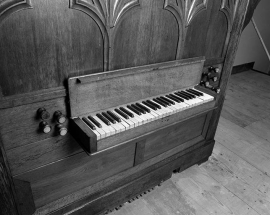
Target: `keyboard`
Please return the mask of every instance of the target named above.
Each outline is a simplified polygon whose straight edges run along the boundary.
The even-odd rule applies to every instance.
[[[176,91],[169,93],[144,99],[139,101],[134,102],[119,106],[88,115],[80,116],[79,119],[96,135],[96,139],[99,140],[125,131],[168,116],[179,112],[192,107],[200,105],[207,102],[214,100],[214,97],[198,90],[193,88],[188,88],[188,89]]]

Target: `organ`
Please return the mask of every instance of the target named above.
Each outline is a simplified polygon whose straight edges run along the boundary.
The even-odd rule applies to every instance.
[[[3,0],[0,5],[0,195],[1,214],[23,215],[38,214],[102,214],[135,196],[171,177],[173,171],[181,171],[193,165],[206,161],[212,152],[215,132],[223,102],[226,88],[241,31],[248,22],[258,1],[230,0],[130,0],[123,1],[109,0],[57,0]]]

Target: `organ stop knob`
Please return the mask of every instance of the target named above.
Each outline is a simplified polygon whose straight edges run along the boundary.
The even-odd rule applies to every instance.
[[[67,129],[67,128],[59,124],[56,126],[58,132],[60,136],[65,136],[66,135],[68,130]]]
[[[39,108],[37,111],[38,117],[42,120],[48,120],[50,117],[50,113],[44,108]]]
[[[57,122],[61,124],[63,124],[66,120],[65,114],[64,116],[61,111],[56,111],[54,114],[54,116]]]
[[[40,130],[44,133],[49,133],[51,130],[51,126],[45,121],[41,121],[43,122],[40,122],[39,126]]]

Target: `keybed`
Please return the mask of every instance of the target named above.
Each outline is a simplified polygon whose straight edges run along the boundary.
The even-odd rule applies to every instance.
[[[136,127],[165,117],[207,102],[214,100],[214,97],[198,90],[193,88],[188,89],[175,91],[170,93],[164,94],[128,104],[122,105],[106,110],[101,111],[93,114],[80,117],[85,124],[92,130],[97,137],[97,141],[98,140],[108,137],[112,135],[117,134]]]

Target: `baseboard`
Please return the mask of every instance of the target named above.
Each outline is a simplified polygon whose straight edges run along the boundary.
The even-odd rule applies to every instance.
[[[253,69],[255,62],[252,62],[243,64],[235,66],[234,66],[232,70],[232,74],[235,74],[247,71],[249,70],[253,70]]]

